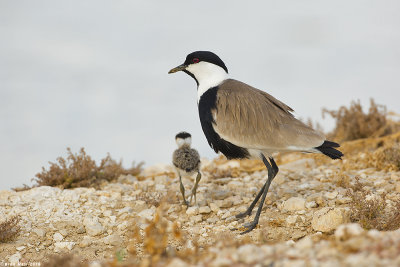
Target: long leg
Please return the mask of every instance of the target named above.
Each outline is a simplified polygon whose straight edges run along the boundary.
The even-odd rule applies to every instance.
[[[180,184],[180,190],[183,197],[183,203],[188,206],[190,204],[186,201],[185,194],[185,189],[183,185],[181,175],[179,169],[178,171],[179,178]]]
[[[194,200],[196,204],[197,201],[196,196],[198,184],[201,179],[201,174],[199,170],[198,173],[196,177],[196,180],[194,186],[192,190],[192,195],[190,197],[189,203],[193,202],[192,201],[192,197],[194,196]]]
[[[236,217],[237,218],[243,218],[243,217],[251,215],[252,211],[254,208],[259,199],[263,193],[265,189],[266,183],[265,183],[253,201],[245,212],[237,214]],[[279,169],[276,164],[272,157],[269,158],[269,159],[271,163],[273,171],[273,176],[272,180],[275,177],[279,170]],[[261,157],[263,157],[263,161],[266,160],[264,156]],[[265,162],[264,163],[265,165]]]
[[[268,162],[266,158],[262,155],[262,159],[268,170],[268,178],[264,186],[263,185],[264,189],[262,196],[257,212],[253,221],[244,225],[246,229],[245,231],[240,234],[244,234],[247,233],[251,231],[257,226],[264,202],[271,183],[273,179],[276,175],[279,170],[276,164],[273,159],[274,158],[269,158],[271,162],[271,164]]]

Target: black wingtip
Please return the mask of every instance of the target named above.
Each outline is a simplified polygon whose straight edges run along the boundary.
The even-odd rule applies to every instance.
[[[325,140],[323,144],[320,146],[315,148],[325,155],[333,159],[341,159],[341,158],[344,154],[340,151],[334,148],[335,147],[340,147],[340,145],[336,143],[331,141]]]

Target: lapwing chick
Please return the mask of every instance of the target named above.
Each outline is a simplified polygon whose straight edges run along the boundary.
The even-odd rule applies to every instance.
[[[173,165],[176,167],[179,178],[180,184],[180,189],[183,199],[184,204],[188,206],[192,201],[193,195],[196,203],[196,195],[198,184],[201,178],[200,167],[200,158],[199,154],[196,150],[191,148],[191,135],[186,132],[180,132],[175,136],[175,140],[179,148],[175,150],[173,154]],[[185,189],[182,182],[182,176],[191,176],[196,173],[197,173],[195,182],[189,202],[185,199]]]
[[[207,51],[199,51],[188,54],[184,63],[170,70],[169,74],[182,71],[194,78],[197,84],[197,97],[200,122],[208,143],[215,152],[221,152],[229,159],[257,158],[263,161],[268,170],[267,180],[246,211],[235,217],[240,218],[250,215],[257,202],[261,199],[259,206],[253,221],[244,225],[245,230],[242,234],[249,232],[257,226],[262,208],[271,183],[279,170],[272,156],[274,152],[284,152],[297,151],[311,153],[321,153],[333,159],[339,159],[344,155],[337,148],[339,144],[326,140],[324,136],[295,118],[292,113],[293,109],[269,94],[237,80],[228,78],[228,69],[222,60],[214,53]]]

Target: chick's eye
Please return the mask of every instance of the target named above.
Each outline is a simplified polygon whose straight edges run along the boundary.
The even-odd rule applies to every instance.
[[[199,59],[197,58],[193,58],[192,62],[194,63],[198,63],[199,61]]]

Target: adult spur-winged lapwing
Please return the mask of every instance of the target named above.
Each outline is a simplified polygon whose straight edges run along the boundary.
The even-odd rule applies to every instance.
[[[295,118],[292,113],[293,109],[267,93],[239,81],[228,78],[228,70],[223,61],[214,53],[207,51],[198,51],[187,55],[185,62],[169,71],[171,73],[182,71],[194,78],[197,84],[198,104],[199,115],[202,128],[209,144],[217,153],[222,152],[228,159],[257,158],[262,160],[268,169],[268,176],[267,180],[247,210],[235,217],[240,218],[250,215],[261,196],[261,201],[253,221],[244,225],[246,230],[241,234],[249,232],[255,228],[258,223],[260,214],[270,185],[279,170],[272,156],[274,152],[284,152],[297,151],[313,153],[321,153],[333,159],[340,159],[343,155],[340,151],[335,149],[339,144],[326,140],[324,136]]]
[[[180,189],[183,199],[184,204],[188,206],[192,200],[193,195],[196,203],[196,197],[197,187],[199,182],[201,178],[200,167],[200,158],[199,154],[196,150],[191,148],[191,135],[186,132],[180,132],[175,136],[175,140],[179,148],[174,151],[172,161],[174,166],[176,167],[179,178],[180,184]],[[194,175],[192,174],[197,173],[196,179],[189,202],[185,199],[185,190],[182,181],[182,175]]]

